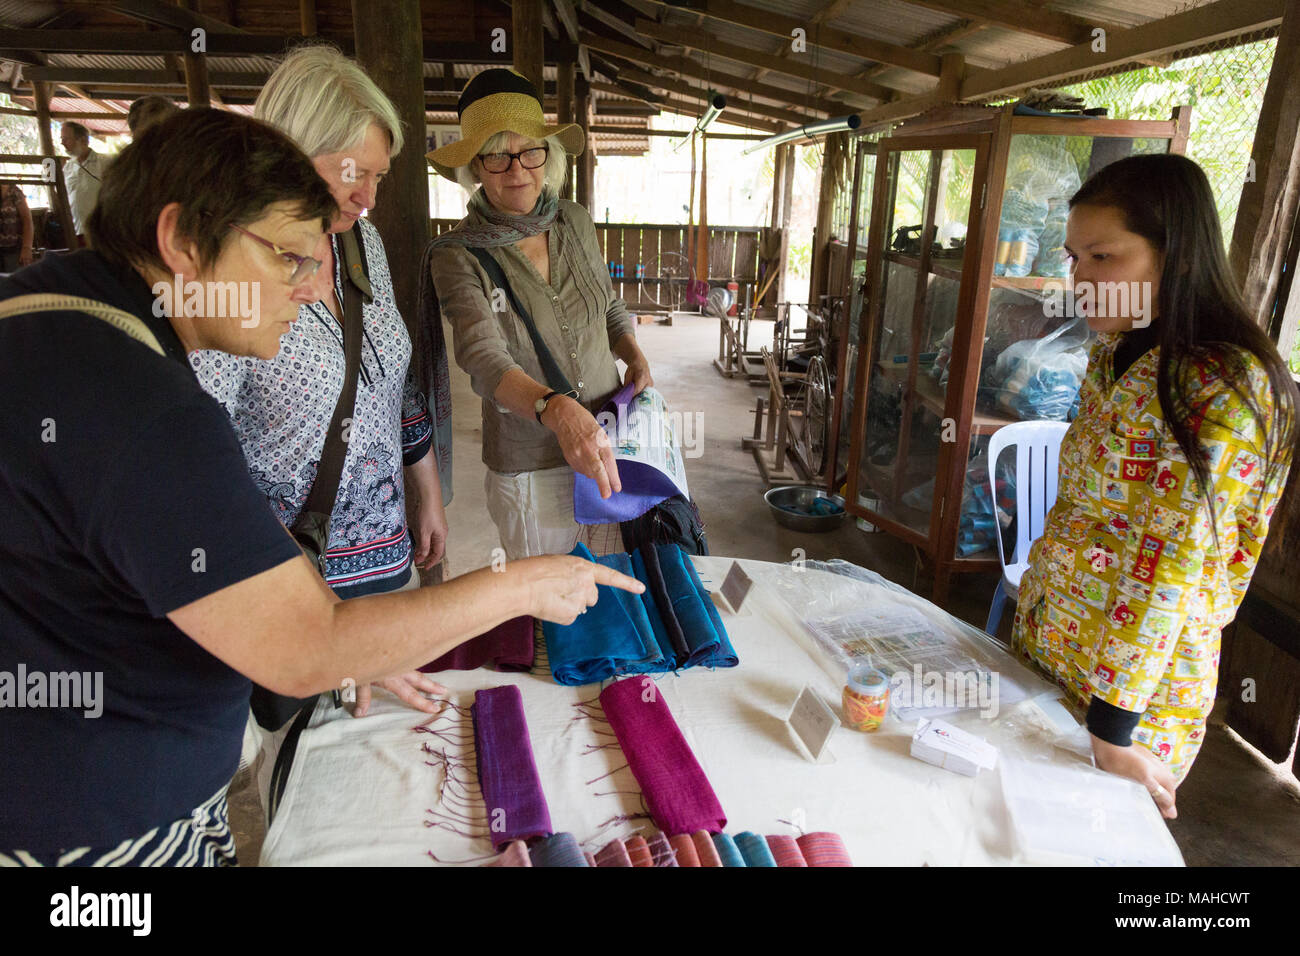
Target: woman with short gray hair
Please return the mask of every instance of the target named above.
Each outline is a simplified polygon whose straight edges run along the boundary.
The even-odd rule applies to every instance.
[[[578,125],[546,126],[537,89],[511,69],[488,69],[469,80],[458,102],[462,139],[427,154],[436,171],[473,192],[466,217],[452,231],[435,238],[425,259],[423,301],[434,301],[428,283],[436,287],[436,302],[453,327],[455,356],[483,401],[483,455],[488,509],[509,559],[571,551],[581,534],[572,509],[575,472],[593,479],[605,498],[622,489],[609,438],[593,416],[623,384],[635,383],[636,393],[653,384],[648,364],[635,339],[633,319],[613,290],[590,214],[582,206],[559,197],[568,155],[580,153],[586,141]],[[511,289],[503,302],[495,272]],[[628,364],[621,382],[615,358]]]
[[[191,361],[204,388],[222,403],[230,415],[255,480],[281,522],[291,528],[306,506],[318,471],[334,410],[345,384],[343,233],[356,233],[373,297],[363,305],[361,361],[342,472],[331,516],[323,572],[327,584],[343,599],[419,586],[416,567],[431,568],[442,559],[447,529],[443,498],[450,489],[450,389],[440,390],[433,410],[409,370],[413,346],[397,306],[384,248],[376,228],[361,216],[376,203],[378,187],[404,140],[401,123],[391,102],[357,65],[330,46],[308,46],[292,52],[275,70],[257,99],[254,115],[285,132],[308,155],[338,204],[339,214],[317,256],[323,261],[316,280],[300,294],[298,319],[282,338],[279,356],[269,361],[241,359],[214,352],[195,353]],[[433,713],[437,706],[420,692],[440,692],[440,686],[413,671],[381,683],[411,706]],[[418,502],[416,526],[408,529],[404,494],[413,486]],[[369,709],[369,688],[358,687],[357,717]]]

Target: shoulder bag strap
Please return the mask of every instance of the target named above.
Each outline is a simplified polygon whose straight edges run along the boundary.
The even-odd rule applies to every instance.
[[[0,302],[0,318],[36,312],[65,311],[79,311],[104,321],[150,348],[159,355],[166,354],[152,331],[137,317],[129,313],[93,299],[49,293],[37,293],[18,296]]]
[[[355,408],[355,399],[360,366],[364,318],[363,313],[363,284],[368,293],[369,285],[359,247],[356,232],[360,225],[340,235],[344,256],[345,274],[349,279],[343,283],[343,318],[345,369],[343,386],[334,410],[314,481],[303,511],[322,515],[327,520],[332,515],[347,451],[347,442],[344,437],[345,421],[349,427]]]
[[[486,249],[466,246],[467,250],[479,261],[493,285],[503,290],[515,312],[524,324],[532,342],[549,387],[557,392],[576,398],[578,393],[570,384],[543,340],[530,314],[522,305],[515,295],[500,265]]]

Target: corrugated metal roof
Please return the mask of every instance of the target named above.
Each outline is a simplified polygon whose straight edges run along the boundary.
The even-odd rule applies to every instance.
[[[914,47],[944,28],[964,22],[959,15],[902,0],[857,0],[827,24],[838,29],[902,46]],[[965,53],[969,67],[993,69],[1063,49],[1064,44],[992,24],[954,39],[949,45]],[[1215,0],[1048,0],[1044,9],[1067,12],[1086,20],[1123,25],[1139,24],[1204,5]],[[708,18],[679,7],[656,6],[663,23],[683,28],[694,34],[710,33],[730,45],[769,55],[785,47],[789,40],[766,32]],[[51,66],[154,71],[168,69],[162,55],[53,53],[47,56]],[[822,99],[843,100],[847,109],[868,106],[870,99],[811,86],[807,80],[776,72],[763,73],[762,84],[789,92],[785,107],[798,111],[811,92]],[[42,24],[68,5],[37,0],[0,0],[0,25],[23,29]],[[828,0],[734,0],[760,18],[765,12],[810,22]],[[873,65],[870,61],[814,46],[810,46],[807,61],[831,73],[856,76]],[[932,88],[935,79],[901,68],[889,66],[866,79],[913,95]],[[277,59],[267,56],[213,57],[208,61],[212,71],[226,73],[264,73],[272,71]],[[759,67],[708,53],[706,41],[700,41],[704,48],[687,54],[705,70],[715,69],[740,77],[752,76]],[[280,22],[266,19],[270,11],[259,4],[240,16],[240,26],[255,28]],[[336,18],[351,15],[343,0],[322,0],[318,13]],[[490,64],[457,63],[452,67],[457,86]],[[425,63],[424,76],[442,76],[442,64]],[[1025,0],[1025,14],[1028,19],[1041,0]],[[74,101],[66,108],[84,112],[88,107],[84,101]],[[548,66],[544,70],[547,80],[555,77],[555,68]],[[746,93],[737,90],[737,106]],[[96,13],[88,13],[89,21],[98,22]],[[815,41],[815,26],[808,31]]]

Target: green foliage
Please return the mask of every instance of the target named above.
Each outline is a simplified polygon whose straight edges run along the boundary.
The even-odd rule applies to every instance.
[[[1164,67],[1148,67],[1065,87],[1064,92],[1082,97],[1090,107],[1106,107],[1112,119],[1168,119],[1175,105],[1185,104],[1191,106],[1191,127],[1186,154],[1204,167],[1215,195],[1225,240],[1230,240],[1242,186],[1247,174],[1254,134],[1277,42],[1271,39],[1187,57]]]

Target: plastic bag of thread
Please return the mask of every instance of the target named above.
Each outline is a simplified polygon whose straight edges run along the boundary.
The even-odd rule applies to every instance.
[[[1083,317],[1065,323],[1044,337],[1016,342],[1003,351],[995,363],[993,376],[999,408],[1023,420],[1069,420],[1087,366],[1092,334]]]
[[[1065,276],[1063,245],[1067,200],[1077,191],[1081,183],[1077,164],[1060,137],[1019,135],[1013,137],[1009,152],[994,269],[994,275],[1019,276],[1038,275]]]

